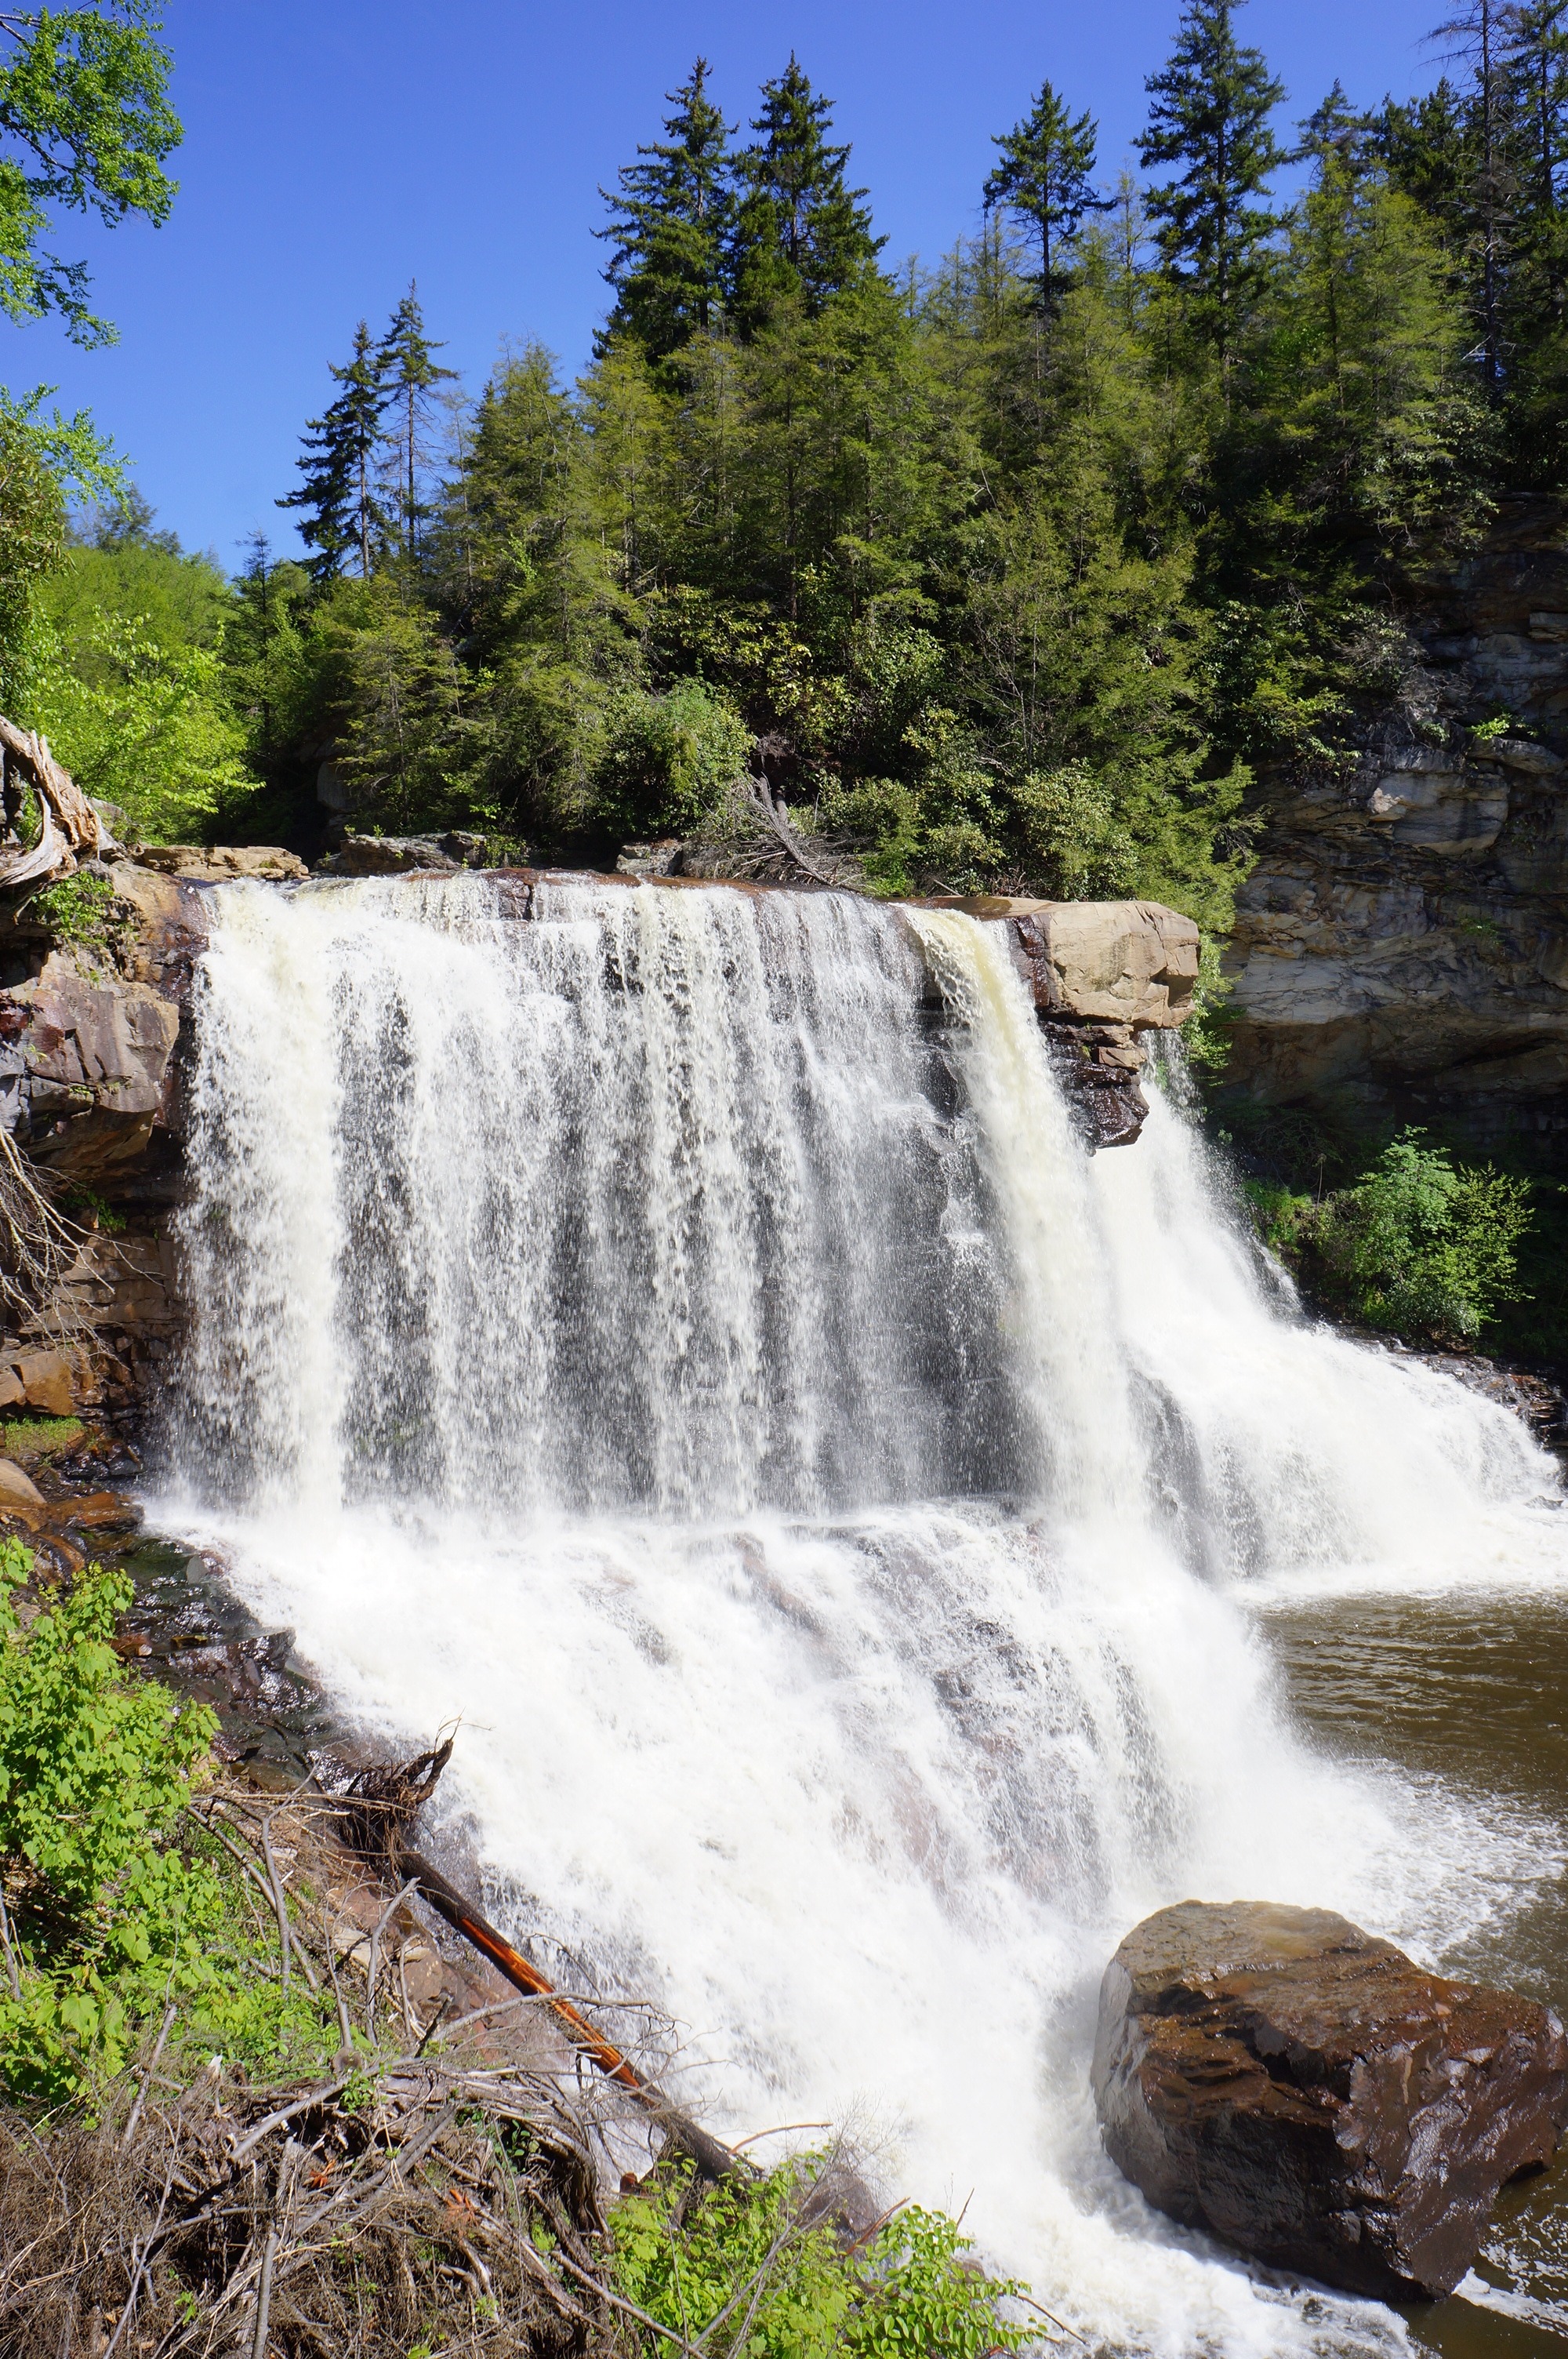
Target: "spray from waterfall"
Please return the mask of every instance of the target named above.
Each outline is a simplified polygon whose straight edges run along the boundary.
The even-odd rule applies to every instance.
[[[890,2174],[925,2201],[964,2201],[984,2245],[1086,2328],[1147,2350],[1321,2351],[1325,2329],[1142,2205],[1100,2153],[1086,2085],[1094,1992],[1106,1954],[1140,1914],[1189,1893],[1330,1904],[1432,1951],[1484,1919],[1542,1866],[1535,1833],[1313,1758],[1281,1717],[1269,1665],[1238,1603],[1248,1585],[1561,1572],[1550,1469],[1512,1419],[1436,1374],[1283,1316],[1177,1114],[1157,1096],[1142,1143],[1090,1159],[1077,1144],[1001,933],[953,912],[903,913],[838,896],[544,882],[519,919],[491,879],[223,891],[200,986],[186,1250],[197,1305],[178,1451],[189,1527],[222,1538],[257,1610],[287,1620],[347,1709],[391,1745],[462,1713],[462,1796],[518,1930],[546,1927],[620,1990],[657,1995],[693,2029],[687,2096],[735,2125],[859,2109],[883,2124]],[[1368,2305],[1336,2305],[1336,2348],[1392,2349],[1403,2331]]]

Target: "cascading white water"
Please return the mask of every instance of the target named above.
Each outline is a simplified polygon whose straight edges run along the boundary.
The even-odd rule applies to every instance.
[[[516,1928],[570,1943],[611,1986],[657,1995],[690,2027],[691,2093],[738,2126],[856,2110],[883,2130],[890,2175],[924,2200],[964,2201],[980,2242],[1085,2329],[1170,2353],[1387,2347],[1402,2330],[1368,2304],[1315,2314],[1152,2214],[1102,2158],[1086,2084],[1095,1990],[1108,1949],[1140,1914],[1190,1893],[1326,1902],[1433,1952],[1550,1864],[1545,1836],[1331,1767],[1292,1738],[1233,1584],[1560,1574],[1551,1470],[1512,1419],[1421,1365],[1355,1346],[1283,1316],[1206,1180],[1200,1145],[1160,1096],[1141,1145],[1089,1160],[1077,1145],[1000,928],[824,896],[546,883],[519,921],[494,879],[225,891],[202,981],[185,1239],[197,1311],[179,1448],[190,1524],[222,1538],[254,1604],[289,1621],[348,1710],[405,1743],[462,1713],[461,1790]]]

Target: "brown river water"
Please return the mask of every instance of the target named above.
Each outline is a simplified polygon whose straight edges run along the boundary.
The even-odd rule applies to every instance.
[[[1282,1668],[1299,1720],[1325,1749],[1357,1762],[1392,1762],[1418,1780],[1433,1778],[1482,1812],[1517,1814],[1568,1831],[1568,1594],[1474,1593],[1449,1597],[1379,1595],[1276,1605],[1260,1614],[1260,1626]],[[1552,2169],[1506,2190],[1475,2274],[1496,2288],[1497,2308],[1461,2297],[1406,2311],[1414,2337],[1445,2359],[1527,2359],[1568,2349],[1568,2153],[1567,2147]],[[1446,1971],[1527,1991],[1568,2013],[1568,1877],[1543,1884],[1522,1912],[1444,1956]]]

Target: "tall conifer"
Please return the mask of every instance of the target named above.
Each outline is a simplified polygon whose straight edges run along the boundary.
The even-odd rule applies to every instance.
[[[315,551],[309,571],[321,585],[341,575],[347,558],[356,558],[361,575],[368,580],[385,544],[390,520],[377,492],[377,462],[383,421],[390,397],[383,355],[362,320],[356,329],[352,357],[346,365],[330,365],[330,374],[342,389],[319,419],[308,421],[297,466],[305,481],[276,505],[303,511],[298,529],[306,546]]]
[[[1468,196],[1479,263],[1480,356],[1487,390],[1495,398],[1500,392],[1504,373],[1502,321],[1511,173],[1506,128],[1503,64],[1507,12],[1499,0],[1464,0],[1464,5],[1428,38],[1445,44],[1446,56],[1469,60],[1476,73],[1472,110],[1476,136]]]
[[[1261,249],[1278,226],[1278,216],[1256,201],[1282,158],[1268,119],[1284,93],[1258,49],[1238,45],[1231,21],[1239,0],[1189,0],[1170,60],[1164,70],[1145,82],[1152,101],[1149,126],[1138,142],[1143,167],[1178,166],[1177,178],[1148,190],[1147,204],[1158,248],[1171,276],[1189,289],[1193,321],[1227,374],[1244,317],[1264,278]]]
[[[831,142],[832,103],[816,94],[793,53],[784,73],[762,87],[762,111],[751,126],[761,137],[736,159],[737,177],[742,190],[731,245],[730,269],[734,307],[744,326],[759,326],[780,301],[798,301],[809,316],[871,271],[886,239],[873,237],[865,189],[847,187],[845,174],[851,148]]]
[[[1030,114],[1008,133],[993,139],[1000,158],[985,183],[983,201],[987,212],[1005,207],[1027,223],[1041,252],[1039,283],[1042,309],[1052,310],[1065,277],[1061,266],[1063,249],[1076,234],[1086,212],[1108,209],[1108,201],[1097,198],[1092,184],[1098,127],[1087,110],[1076,118],[1048,80],[1042,87]]]
[[[707,93],[708,60],[698,56],[687,81],[665,97],[676,112],[665,119],[665,140],[638,147],[639,162],[621,169],[617,192],[600,191],[614,218],[594,234],[615,243],[606,277],[617,294],[606,332],[606,342],[622,333],[634,338],[652,360],[663,359],[697,333],[716,326],[721,306],[724,255],[736,205],[728,160],[729,127]]]
[[[425,511],[419,497],[419,471],[425,455],[423,437],[427,427],[431,395],[439,384],[455,382],[457,373],[438,364],[435,355],[443,346],[427,338],[415,282],[411,282],[392,320],[376,354],[386,409],[397,418],[394,463],[404,552],[412,559],[416,553],[418,527]]]

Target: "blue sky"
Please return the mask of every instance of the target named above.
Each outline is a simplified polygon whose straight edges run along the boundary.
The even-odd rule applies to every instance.
[[[114,349],[80,353],[49,323],[0,328],[5,381],[16,390],[49,382],[66,407],[88,406],[124,452],[163,523],[230,565],[257,525],[288,549],[292,523],[272,502],[291,485],[300,429],[331,394],[325,364],[344,355],[358,317],[379,328],[412,277],[449,361],[478,385],[503,340],[543,339],[572,371],[582,364],[604,302],[598,190],[658,127],[662,100],[701,50],[732,121],[750,114],[756,85],[795,51],[817,87],[832,97],[892,258],[936,255],[974,225],[993,134],[1011,125],[1046,76],[1099,119],[1101,168],[1113,179],[1144,116],[1143,79],[1169,52],[1177,0],[171,0],[165,18],[187,138],[173,165],[182,184],[172,221],[159,232],[135,223],[106,234],[71,220],[58,243],[93,263],[96,303],[121,329]],[[1430,84],[1439,70],[1421,38],[1442,9],[1423,0],[1252,0],[1239,24],[1288,86],[1282,128],[1308,111],[1338,75],[1357,104]]]

